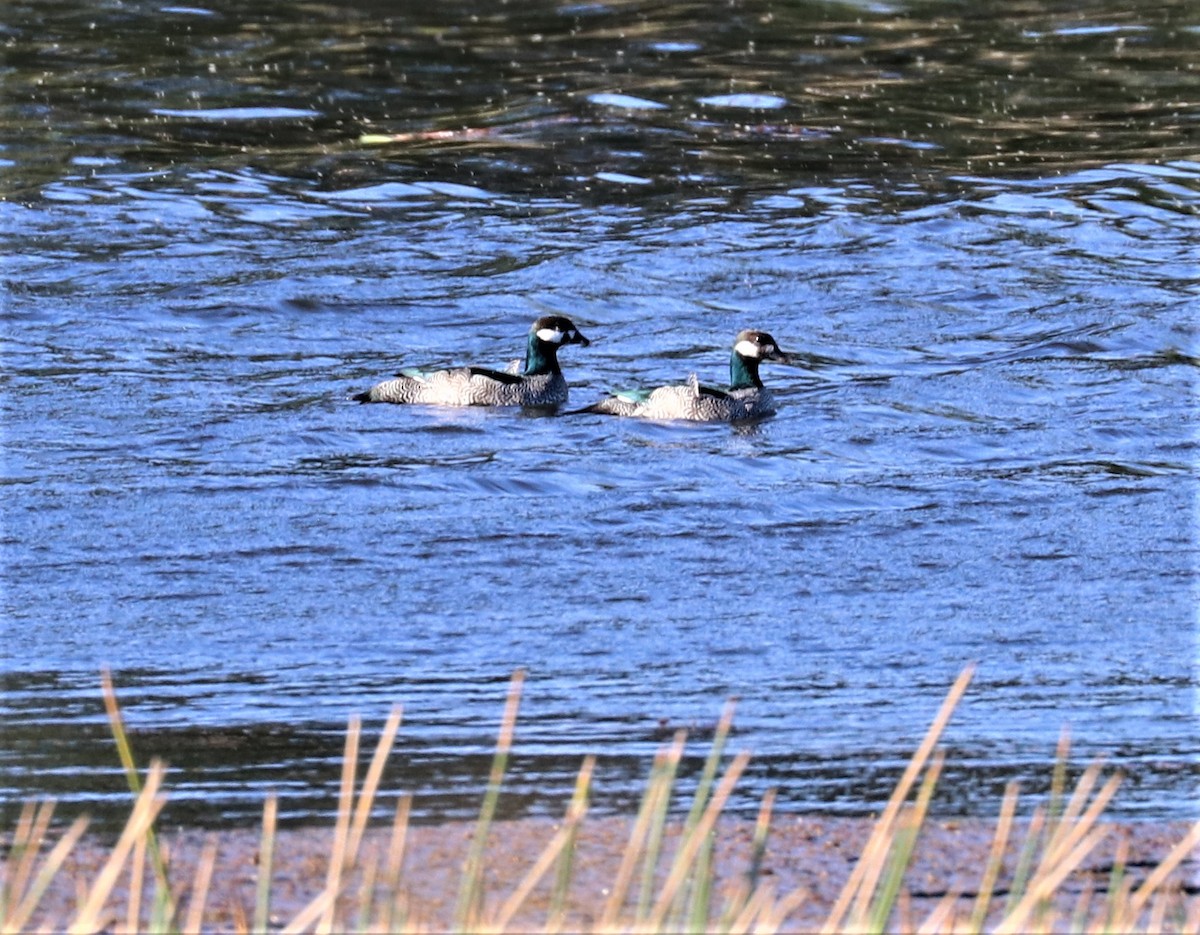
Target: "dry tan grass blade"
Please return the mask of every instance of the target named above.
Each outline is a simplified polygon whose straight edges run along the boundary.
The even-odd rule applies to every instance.
[[[91,887],[83,904],[69,930],[73,934],[85,935],[104,927],[101,914],[135,841],[149,832],[154,820],[164,803],[157,795],[167,769],[162,762],[157,760],[152,763],[139,796],[135,803],[133,811],[107,861]]]
[[[877,876],[881,871],[880,862],[886,858],[888,843],[891,839],[896,816],[944,730],[955,708],[965,692],[974,674],[975,665],[971,664],[963,670],[948,693],[924,738],[905,770],[874,829],[864,851],[835,903],[821,933],[834,933],[840,928],[853,901],[864,888],[864,882],[872,875]]]
[[[1107,886],[1087,878],[1073,897],[1064,885],[1110,831],[1099,822],[1121,782],[1119,775],[1103,779],[1098,763],[1088,767],[1067,795],[1066,740],[1060,742],[1049,807],[1035,809],[1015,857],[1008,905],[1001,911],[991,903],[1013,839],[1018,788],[1008,784],[975,899],[963,900],[952,888],[922,920],[901,885],[920,838],[945,755],[935,746],[970,677],[969,669],[956,682],[872,831],[824,926],[828,932],[979,932],[1000,913],[992,931],[1200,931],[1200,898],[1181,895],[1171,883],[1172,875],[1200,844],[1199,822],[1140,883],[1124,873],[1132,852],[1128,839],[1118,841]],[[672,861],[663,875],[655,838],[665,820],[684,739],[659,753],[603,916],[589,930],[655,932],[675,930],[772,933],[784,930],[807,894],[801,889],[777,895],[775,881],[756,882],[770,827],[772,796],[766,795],[752,830],[750,872],[724,886],[720,919],[710,916],[716,878],[712,860],[716,824],[749,760],[747,752],[735,757],[711,795],[701,796],[675,845]],[[93,879],[64,878],[87,823],[81,818],[41,857],[50,836],[52,804],[28,805],[20,813],[7,856],[0,868],[0,935],[27,931],[30,923],[51,931],[59,921],[40,901],[44,894],[75,879],[81,887],[70,932],[141,928],[147,887],[165,878],[167,858],[154,850],[153,824],[163,804],[164,765],[155,761],[146,775],[128,777],[141,788],[126,825]],[[355,718],[348,725],[336,820],[323,889],[287,923],[283,931],[417,932],[435,917],[410,900],[403,876],[411,799],[399,798],[386,853],[361,846],[399,724],[398,709],[388,719],[358,795],[355,790],[361,726]],[[566,919],[577,833],[585,817],[595,759],[586,759],[564,820],[510,895],[490,918],[483,913],[484,848],[513,736],[520,680],[513,680],[481,815],[462,877],[471,930],[507,931],[531,909],[533,895],[556,862],[559,870],[544,927],[547,934],[562,931]],[[207,840],[195,866],[185,918],[175,916],[175,893],[157,893],[148,929],[157,932],[198,930],[209,923],[208,893],[223,871],[213,839]],[[272,871],[277,803],[272,796],[264,809],[254,931],[267,929],[272,885]],[[626,907],[630,881],[640,860],[654,889],[648,909]],[[250,928],[243,905],[229,906],[235,932]],[[127,868],[129,884],[123,907],[120,886]],[[159,861],[154,878],[146,880],[149,860]],[[133,762],[126,738],[123,762]],[[907,801],[919,781],[915,802]]]

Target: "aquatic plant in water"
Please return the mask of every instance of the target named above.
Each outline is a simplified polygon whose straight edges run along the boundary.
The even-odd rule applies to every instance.
[[[974,671],[969,667],[955,682],[877,820],[845,884],[825,916],[823,932],[942,931],[1200,931],[1200,900],[1173,892],[1170,876],[1200,842],[1199,822],[1137,886],[1125,872],[1127,852],[1120,844],[1103,899],[1085,887],[1068,914],[1063,905],[1063,885],[1108,833],[1099,820],[1119,785],[1120,776],[1103,777],[1099,763],[1088,767],[1068,795],[1065,785],[1067,745],[1061,743],[1048,803],[1024,823],[1024,840],[1015,850],[1017,789],[1011,782],[1002,800],[991,846],[972,897],[950,892],[922,919],[915,918],[903,887],[944,761],[937,744]],[[720,893],[714,892],[714,849],[717,822],[750,757],[742,751],[721,768],[734,714],[730,703],[720,720],[691,805],[671,848],[667,846],[668,818],[686,733],[680,731],[655,758],[644,795],[599,914],[585,925],[593,931],[785,931],[807,896],[802,890],[779,893],[760,871],[771,828],[773,793],[766,794],[753,827],[748,867]],[[54,802],[29,803],[20,816],[0,871],[0,932],[21,932],[32,928],[172,932],[212,928],[206,905],[212,880],[220,871],[215,844],[206,845],[188,885],[171,880],[171,862],[155,833],[155,820],[166,799],[161,761],[139,773],[110,679],[104,674],[104,697],[113,733],[134,800],[129,820],[94,875],[74,879],[75,903],[57,917],[42,902],[83,838],[88,822],[82,817],[56,837],[51,831]],[[364,836],[401,718],[398,708],[388,718],[360,786],[358,775],[361,722],[353,717],[348,725],[337,811],[323,884],[308,903],[280,925],[272,915],[278,805],[272,795],[264,803],[254,904],[249,918],[240,906],[234,931],[421,931],[430,923],[410,898],[404,872],[411,800],[400,798],[383,856],[363,849]],[[586,815],[595,759],[585,758],[561,824],[511,894],[491,901],[485,882],[497,803],[510,754],[523,681],[521,672],[512,679],[487,787],[460,879],[450,927],[456,931],[502,931],[530,927],[530,896],[554,873],[539,926],[549,933],[582,926],[570,900],[578,836]],[[1013,852],[1016,857],[1003,906],[997,889],[1002,867]],[[128,879],[121,915],[115,898],[122,876]]]

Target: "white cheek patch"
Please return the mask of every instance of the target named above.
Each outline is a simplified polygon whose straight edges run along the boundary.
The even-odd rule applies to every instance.
[[[760,346],[748,340],[741,340],[735,345],[734,351],[742,357],[751,358],[759,358],[761,351]]]
[[[535,333],[541,341],[554,344],[560,344],[566,339],[567,335],[560,331],[554,329],[544,328],[539,330]]]

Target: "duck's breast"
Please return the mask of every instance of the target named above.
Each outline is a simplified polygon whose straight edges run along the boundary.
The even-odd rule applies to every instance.
[[[767,388],[750,388],[731,392],[730,396],[734,404],[735,412],[731,418],[736,419],[754,418],[774,414],[775,406],[773,396]]]

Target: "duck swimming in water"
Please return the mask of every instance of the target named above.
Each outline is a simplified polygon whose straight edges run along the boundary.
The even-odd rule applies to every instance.
[[[745,330],[737,334],[731,356],[729,386],[720,388],[701,385],[694,374],[687,383],[616,393],[580,411],[661,420],[681,420],[715,422],[745,420],[773,414],[775,409],[773,396],[759,378],[759,365],[764,360],[789,362],[790,358],[780,350],[774,338],[762,331]]]
[[[558,349],[567,343],[586,346],[590,343],[567,317],[547,316],[535,320],[529,333],[524,365],[517,372],[496,370],[474,366],[431,371],[412,369],[403,370],[396,378],[384,381],[352,397],[359,402],[411,403],[450,406],[557,406],[568,399],[568,385],[561,371],[557,358]]]

